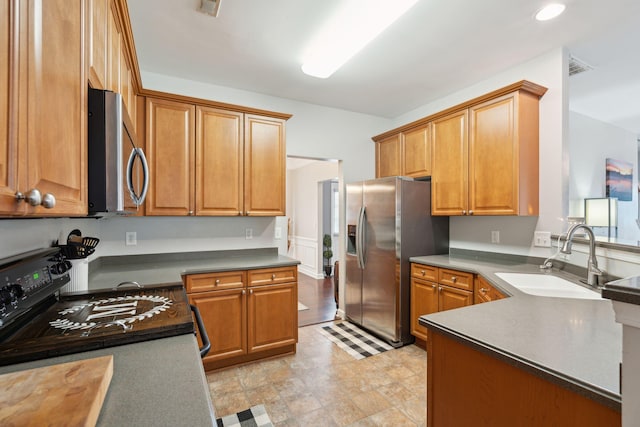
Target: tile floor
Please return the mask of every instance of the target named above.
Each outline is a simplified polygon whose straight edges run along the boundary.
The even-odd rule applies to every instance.
[[[356,361],[319,332],[321,324],[300,328],[297,354],[208,374],[209,385],[217,417],[225,416],[258,404],[264,404],[273,423],[277,426],[424,426],[426,414],[426,353],[418,347],[411,345]]]

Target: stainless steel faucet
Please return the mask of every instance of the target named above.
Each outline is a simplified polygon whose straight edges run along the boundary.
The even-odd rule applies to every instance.
[[[587,284],[594,287],[598,287],[598,277],[604,273],[598,268],[595,250],[595,239],[593,231],[589,226],[582,224],[576,224],[568,230],[566,239],[560,251],[565,254],[570,254],[571,252],[572,240],[574,235],[577,230],[583,228],[589,237],[590,242],[589,249],[589,256],[587,264]]]

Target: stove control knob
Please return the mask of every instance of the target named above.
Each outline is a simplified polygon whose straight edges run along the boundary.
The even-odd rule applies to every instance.
[[[9,304],[13,301],[13,296],[8,286],[6,286],[1,289],[0,290],[0,303],[5,304]]]
[[[9,288],[12,294],[16,299],[21,298],[23,297],[25,293],[24,290],[22,286],[18,284],[13,284],[9,286]]]

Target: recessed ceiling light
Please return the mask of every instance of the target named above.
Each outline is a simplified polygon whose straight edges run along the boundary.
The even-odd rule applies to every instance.
[[[544,21],[552,19],[560,15],[565,9],[565,4],[553,3],[546,6],[537,12],[535,16],[536,20],[540,21]]]
[[[352,0],[339,2],[340,7],[336,12],[325,24],[310,44],[303,61],[302,70],[305,74],[321,78],[327,78],[414,5],[418,0]]]

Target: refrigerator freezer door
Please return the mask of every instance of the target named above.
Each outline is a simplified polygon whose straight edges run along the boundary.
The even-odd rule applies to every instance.
[[[400,341],[397,317],[398,313],[399,283],[400,264],[397,256],[399,247],[399,236],[396,229],[398,222],[396,204],[398,179],[383,179],[365,182],[363,189],[363,201],[366,211],[363,231],[364,235],[365,267],[363,271],[362,302],[362,326],[394,342]]]
[[[345,263],[346,286],[345,287],[345,310],[346,316],[357,324],[361,324],[362,320],[362,278],[363,270],[360,268],[358,248],[359,226],[358,222],[361,215],[362,205],[362,183],[347,184],[346,220],[347,224],[347,237]]]

